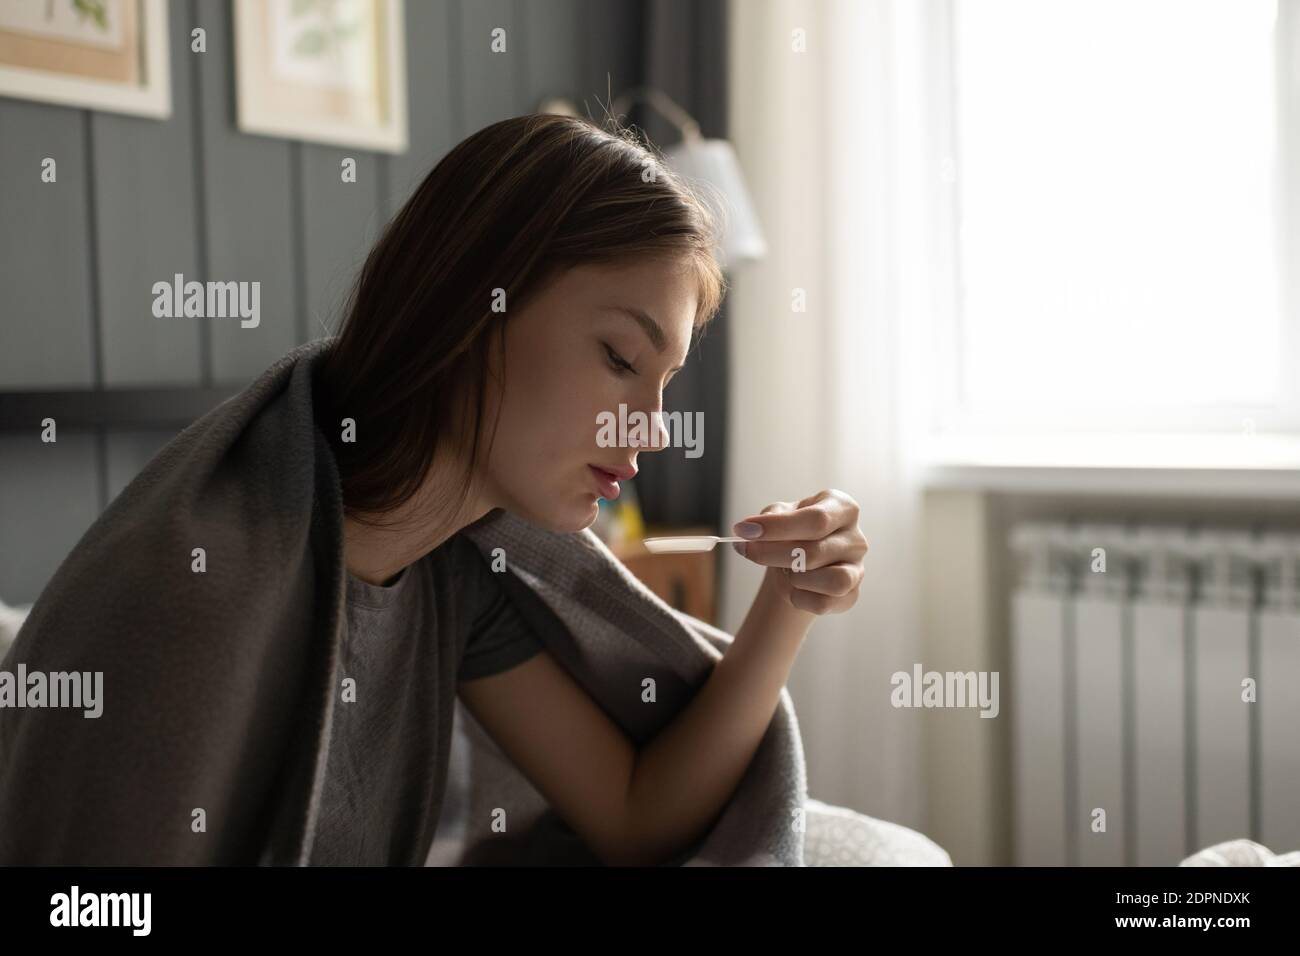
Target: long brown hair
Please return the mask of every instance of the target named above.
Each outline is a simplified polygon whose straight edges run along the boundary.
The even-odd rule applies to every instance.
[[[587,118],[535,113],[493,123],[459,143],[435,166],[387,226],[366,259],[347,299],[343,326],[316,370],[316,413],[338,459],[345,512],[362,522],[401,506],[419,490],[441,441],[454,428],[469,427],[470,453],[459,496],[444,511],[456,515],[469,494],[483,423],[491,341],[504,350],[504,322],[562,271],[573,266],[657,257],[693,262],[700,286],[695,331],[701,331],[719,310],[727,282],[713,255],[719,224],[693,189],[673,174],[655,148],[610,117],[603,128]],[[449,421],[455,398],[467,399],[471,423]],[[356,421],[356,441],[342,442],[340,422],[345,416]],[[508,312],[494,312],[491,307],[496,289],[504,290]]]

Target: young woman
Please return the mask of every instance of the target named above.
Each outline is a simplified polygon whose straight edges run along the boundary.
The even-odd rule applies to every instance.
[[[640,752],[527,631],[460,530],[498,507],[554,532],[573,533],[592,525],[611,480],[636,474],[639,453],[664,447],[602,447],[596,438],[600,413],[660,413],[664,390],[687,360],[694,338],[714,315],[724,293],[724,278],[712,256],[714,229],[706,208],[656,157],[625,131],[558,115],[531,115],[494,123],[456,146],[419,186],[370,253],[351,297],[344,325],[316,377],[318,414],[332,437],[344,418],[355,420],[355,442],[335,440],[345,511],[350,667],[389,688],[369,709],[344,707],[334,734],[314,862],[362,862],[429,847],[444,782],[427,753],[445,750],[449,701],[431,702],[423,679],[434,667],[435,644],[457,660],[458,694],[469,710],[599,858],[611,864],[651,864],[672,858],[704,833],[737,785],[771,719],[798,649],[815,615],[846,610],[856,601],[866,547],[855,501],[835,489],[770,505],[738,525],[735,533],[755,539],[738,549],[767,572],[733,644],[691,704]]]

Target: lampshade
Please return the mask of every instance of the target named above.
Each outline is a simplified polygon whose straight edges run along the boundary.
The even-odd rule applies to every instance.
[[[645,100],[673,123],[682,134],[681,142],[662,150],[663,157],[672,171],[689,186],[713,212],[719,223],[720,237],[714,253],[722,268],[765,257],[767,249],[734,149],[728,140],[704,138],[699,131],[699,124],[683,109],[661,91],[650,87],[637,87],[614,100],[610,111],[618,117],[636,100]],[[543,99],[538,111],[578,115],[576,105],[565,97]]]
[[[754,211],[735,152],[730,142],[724,139],[708,139],[698,135],[687,135],[682,141],[663,150],[664,157],[673,172],[688,183],[719,219],[721,232],[719,244],[715,252],[721,266],[725,269],[741,262],[759,259],[766,255],[766,244]]]

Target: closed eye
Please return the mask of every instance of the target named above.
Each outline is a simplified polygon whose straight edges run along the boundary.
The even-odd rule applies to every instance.
[[[601,342],[606,351],[610,364],[620,376],[629,372],[633,374],[639,374],[633,366],[625,360],[610,346],[606,343]],[[673,378],[682,367],[680,366],[671,370],[665,385],[670,384]]]
[[[621,374],[629,371],[636,375],[636,370],[611,347],[607,344],[602,343],[605,349],[611,365],[615,369]]]

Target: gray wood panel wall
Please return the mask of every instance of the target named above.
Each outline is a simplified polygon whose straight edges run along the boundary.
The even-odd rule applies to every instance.
[[[335,330],[347,289],[378,231],[443,154],[470,133],[498,119],[533,111],[545,96],[567,95],[593,116],[640,76],[642,0],[405,0],[410,146],[406,154],[390,155],[242,134],[236,129],[231,11],[226,0],[176,0],[169,6],[173,116],[163,121],[0,98],[0,390],[245,384],[293,346]],[[37,421],[30,432],[0,433],[0,601],[29,604],[101,510],[173,434],[169,432],[81,432],[59,429],[57,444],[41,443]],[[257,328],[242,328],[237,319],[160,319],[152,316],[152,284],[179,272],[187,279],[260,281],[260,320]],[[347,155],[357,160],[357,184],[340,182],[340,161]],[[507,28],[508,53],[490,52],[490,29]],[[207,31],[206,53],[190,52],[190,32],[199,25]],[[57,159],[57,184],[40,182],[43,157]]]

